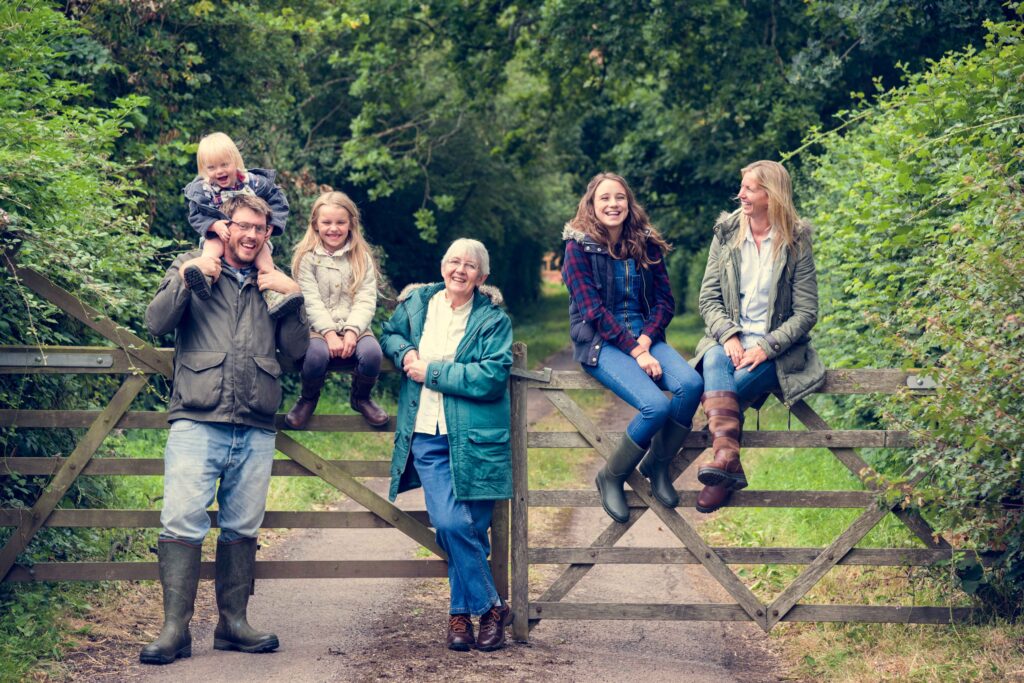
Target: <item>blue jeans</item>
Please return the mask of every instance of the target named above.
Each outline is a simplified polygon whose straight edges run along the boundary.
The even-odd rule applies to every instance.
[[[437,542],[448,555],[448,574],[450,586],[450,614],[482,615],[500,602],[488,560],[490,549],[488,531],[492,518],[494,502],[487,500],[461,501],[455,499],[450,464],[450,450],[447,436],[414,433],[411,447],[414,465],[423,486],[428,514],[435,529]]]
[[[172,423],[165,450],[164,492],[160,539],[200,545],[211,527],[207,509],[217,498],[221,543],[257,537],[264,514],[275,448],[276,431],[260,428],[222,423],[210,423],[179,419]]]
[[[705,391],[732,391],[737,393],[740,403],[752,401],[762,395],[778,388],[778,383],[774,359],[760,363],[753,371],[744,368],[737,370],[722,345],[715,345],[706,352],[702,359],[702,363]]]
[[[627,435],[639,446],[646,449],[653,437],[669,418],[684,426],[690,426],[703,389],[703,382],[699,374],[667,343],[658,342],[652,345],[650,352],[660,362],[663,372],[661,379],[656,382],[642,370],[634,358],[610,344],[605,344],[601,350],[597,366],[583,366],[584,370],[608,388],[620,398],[639,411],[627,427]],[[664,395],[663,390],[671,392],[671,400]]]

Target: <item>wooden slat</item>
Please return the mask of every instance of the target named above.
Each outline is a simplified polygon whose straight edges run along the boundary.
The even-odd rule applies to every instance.
[[[686,520],[675,510],[666,508],[644,490],[645,481],[640,473],[634,470],[627,480],[634,491],[660,519],[664,525],[687,547],[694,551],[707,571],[743,608],[754,622],[765,628],[765,607],[742,581],[720,559]],[[603,458],[608,459],[612,453],[612,445],[576,403],[563,392],[548,392],[543,393],[587,439]]]
[[[522,642],[527,641],[529,632],[528,531],[528,520],[529,504],[527,499],[528,479],[528,451],[527,440],[528,420],[526,382],[518,377],[512,377],[510,388],[511,442],[511,456],[513,487],[513,496],[510,507],[511,565],[511,603],[513,611],[512,633],[515,640]],[[527,368],[527,345],[516,341],[513,345],[513,368],[523,369]]]
[[[916,510],[892,509],[893,514],[905,524],[926,546],[936,548],[950,548],[949,543],[934,531]],[[869,488],[877,489],[880,485],[876,472],[853,449],[830,447],[830,452]],[[799,401],[791,407],[794,415],[810,430],[830,430],[829,426],[825,420],[804,401]]]
[[[743,432],[743,448],[852,448],[857,447],[912,448],[918,445],[908,432],[879,430],[842,430],[820,431],[752,430]],[[575,432],[530,432],[527,441],[529,448],[589,448],[589,444],[583,436]],[[707,448],[711,447],[712,437],[708,432],[696,431],[689,434],[684,443],[685,448]],[[622,438],[623,432],[607,432],[606,436],[616,440]]]
[[[326,460],[296,441],[287,434],[278,432],[276,444],[277,449],[340,490],[343,493],[363,507],[377,515],[440,557],[446,560],[446,555],[436,542],[434,532],[359,482],[331,461]]]
[[[257,561],[255,568],[255,579],[331,579],[354,578],[441,578],[447,576],[447,563],[441,560],[430,559],[424,560],[327,561]],[[6,579],[11,582],[52,581],[154,580],[159,578],[157,562],[76,562],[72,563],[37,563],[31,567],[15,566]],[[202,562],[201,567],[201,579],[214,579],[215,566],[214,562]]]
[[[164,472],[164,461],[161,457],[157,459],[127,458],[93,458],[83,469],[81,476],[162,476]],[[67,459],[56,457],[50,458],[17,457],[13,458],[0,458],[0,477],[16,474],[32,476],[49,476],[55,474]],[[350,461],[332,460],[333,463],[351,476],[360,477],[390,477],[390,461]],[[316,476],[294,461],[288,460],[275,460],[272,466],[272,476],[287,477],[303,477]]]
[[[510,513],[508,500],[496,500],[494,504],[490,533],[491,537],[491,551],[489,559],[489,563],[497,591],[500,597],[507,602],[509,598],[510,580],[509,568],[510,552]]]
[[[867,491],[793,491],[777,490],[767,491],[746,489],[734,492],[729,501],[730,507],[805,508],[864,508],[877,499],[878,493]],[[534,507],[600,507],[600,497],[596,490],[530,490],[529,503]],[[678,490],[681,507],[694,507],[699,493],[695,490]],[[639,494],[626,489],[627,504],[631,507],[647,507]]]
[[[699,564],[699,560],[686,548],[597,548],[589,547],[572,548],[536,547],[529,550],[530,564]],[[836,564],[855,566],[929,566],[950,560],[953,555],[952,551],[917,548],[909,549],[879,548],[861,549],[854,548]],[[758,548],[714,547],[714,551],[728,564],[780,564],[807,565],[822,553],[823,548]],[[981,561],[989,567],[999,560],[994,556],[984,556]]]
[[[140,370],[146,371],[152,369],[143,367],[122,349],[114,347],[88,346],[16,346],[0,346],[0,351],[10,351],[30,353],[39,353],[49,356],[56,354],[80,357],[80,365],[73,367],[24,367],[0,365],[0,374],[128,374]],[[174,349],[154,349],[159,354],[165,358],[164,362],[170,365]],[[96,367],[95,358],[99,355],[110,357],[112,364],[106,367]]]
[[[145,372],[162,374],[169,377],[173,369],[169,358],[127,329],[113,322],[110,318],[96,310],[54,283],[45,276],[30,268],[18,266],[9,258],[4,260],[9,269],[27,287],[112,342],[131,356],[135,366]]]
[[[613,603],[576,603],[533,601],[530,608],[531,616],[537,618],[561,620],[635,620],[658,621],[749,621],[750,617],[739,604],[728,604],[700,603],[694,604],[635,604]]]
[[[797,604],[785,616],[781,621],[804,622],[840,622],[885,623],[954,624],[970,623],[979,613],[970,607],[923,606],[873,606],[851,605],[813,605]]]
[[[134,399],[147,383],[145,375],[131,375],[126,378],[94,423],[80,440],[59,471],[52,478],[33,506],[29,517],[25,518],[13,532],[0,552],[0,578],[5,577],[20,553],[24,551],[35,534],[58,504],[86,464],[113,428],[118,419],[128,408]]]
[[[156,510],[63,509],[53,511],[43,526],[79,528],[160,528],[160,511]],[[261,528],[395,528],[391,524],[372,513],[363,511],[266,511]],[[0,527],[15,526],[31,514],[29,510],[11,509],[0,509]],[[426,511],[405,511],[414,519],[429,527],[430,521]],[[216,510],[211,509],[208,513],[213,527],[219,527]]]
[[[0,426],[24,428],[85,428],[99,415],[100,411],[80,410],[57,411],[53,410],[16,410],[6,409],[0,411]],[[310,418],[306,431],[329,432],[370,432],[393,433],[395,425],[394,416],[384,427],[378,428],[371,427],[360,416],[342,415],[318,415]],[[125,414],[115,426],[120,429],[168,429],[167,413],[162,411],[132,411]],[[275,417],[275,424],[278,429],[286,429],[284,422],[284,413],[278,413]]]
[[[818,393],[835,394],[862,394],[877,393],[892,394],[907,388],[907,377],[915,377],[921,373],[895,369],[855,369],[853,370],[827,370],[825,383]],[[537,380],[527,380],[529,388],[554,390],[575,389],[603,390],[606,388],[596,380],[580,371],[552,371],[550,383]],[[934,393],[928,390],[914,393]]]

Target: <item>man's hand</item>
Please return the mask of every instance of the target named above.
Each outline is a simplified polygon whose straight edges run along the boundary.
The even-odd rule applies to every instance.
[[[344,347],[342,338],[333,330],[329,330],[323,335],[328,346],[330,358],[342,358],[342,354]]]
[[[763,362],[767,360],[767,356],[763,349],[756,345],[745,351],[740,362],[736,367],[737,370],[742,368],[747,367],[748,371],[752,371]]]
[[[346,359],[352,356],[355,350],[357,342],[357,334],[352,330],[350,329],[345,331],[341,340],[342,346],[340,357]]]
[[[273,272],[259,273],[257,281],[260,292],[269,289],[284,294],[291,294],[301,292],[299,285],[281,271],[275,269]]]
[[[221,272],[221,265],[220,261],[208,256],[200,256],[184,262],[179,269],[179,274],[184,281],[184,272],[188,267],[195,266],[205,275],[216,281]]]
[[[228,222],[222,219],[215,222],[211,225],[208,232],[212,232],[216,234],[217,237],[225,243],[229,241],[230,235],[228,224]]]
[[[735,369],[739,369],[741,360],[744,355],[744,349],[739,339],[739,335],[734,335],[727,340],[723,345],[726,354],[732,361]]]

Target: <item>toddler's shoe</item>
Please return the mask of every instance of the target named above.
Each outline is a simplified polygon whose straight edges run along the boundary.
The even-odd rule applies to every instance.
[[[194,264],[185,268],[184,275],[185,283],[192,293],[202,300],[209,300],[212,296],[212,278],[205,275],[199,267]]]
[[[274,290],[266,289],[262,293],[268,308],[271,319],[276,320],[297,310],[303,305],[304,300],[301,293],[283,294]]]

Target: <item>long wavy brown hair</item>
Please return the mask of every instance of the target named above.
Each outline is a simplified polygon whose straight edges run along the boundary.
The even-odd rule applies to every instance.
[[[575,217],[570,222],[570,227],[605,245],[611,255],[616,259],[633,258],[638,265],[646,268],[662,259],[652,259],[648,253],[648,244],[652,243],[659,247],[663,255],[669,252],[672,248],[651,223],[646,210],[637,200],[629,185],[622,176],[608,172],[597,173],[589,182],[585,192],[580,199]],[[612,180],[621,184],[625,191],[628,203],[628,212],[618,241],[613,245],[607,230],[598,219],[594,207],[594,200],[597,188],[605,180]]]

